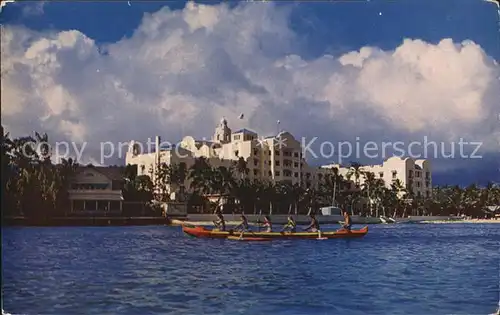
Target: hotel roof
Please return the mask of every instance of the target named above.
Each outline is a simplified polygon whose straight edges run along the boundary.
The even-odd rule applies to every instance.
[[[257,135],[257,133],[251,130],[245,128],[232,132],[235,133],[248,133]]]

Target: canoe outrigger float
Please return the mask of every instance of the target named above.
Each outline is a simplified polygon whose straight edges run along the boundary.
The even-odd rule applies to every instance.
[[[225,231],[211,230],[201,226],[183,225],[182,228],[183,232],[188,235],[199,238],[225,238],[234,239],[236,237],[249,240],[254,239],[318,239],[318,232],[255,232],[249,231],[242,234],[238,231]],[[339,238],[359,238],[365,236],[368,232],[368,225],[360,229],[348,231],[343,229],[336,231],[321,231],[321,237],[330,239]]]

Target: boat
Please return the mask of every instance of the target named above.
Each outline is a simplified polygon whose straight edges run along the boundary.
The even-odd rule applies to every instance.
[[[244,241],[269,241],[273,240],[271,238],[255,237],[249,237],[231,236],[227,236],[228,241],[229,240]]]
[[[317,232],[253,232],[251,231],[242,233],[238,231],[221,231],[208,229],[202,226],[195,226],[186,224],[182,226],[182,231],[187,235],[200,238],[227,238],[233,236],[245,238],[287,239],[317,239],[319,235]],[[321,237],[329,239],[340,238],[359,238],[365,236],[368,232],[368,226],[365,226],[360,229],[353,229],[349,231],[344,229],[342,229],[335,231],[321,231]]]

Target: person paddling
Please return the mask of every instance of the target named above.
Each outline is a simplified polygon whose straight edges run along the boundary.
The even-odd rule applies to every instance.
[[[286,231],[295,232],[296,232],[296,223],[295,221],[291,215],[289,215],[288,218],[288,220],[284,227],[283,226],[282,232]]]
[[[264,222],[263,226],[266,228],[265,232],[272,232],[272,224],[270,219],[269,216],[265,216],[264,218]]]
[[[235,230],[240,230],[241,232],[248,231],[249,229],[248,221],[244,213],[241,213],[241,223],[235,227]]]
[[[241,232],[239,238],[242,239],[245,231],[248,231],[249,229],[248,221],[246,217],[242,211],[241,216],[241,222],[237,227],[236,225],[235,230],[239,231]]]
[[[314,214],[315,213],[311,213],[310,215],[311,221],[310,225],[306,228],[303,230],[307,231],[309,230],[312,232],[316,232],[318,233],[318,237],[321,238],[321,233],[319,223]]]
[[[225,222],[225,220],[221,211],[217,211],[217,221],[214,221],[214,224],[219,231],[225,231],[226,227]]]
[[[344,223],[342,227],[347,230],[349,231],[351,230],[352,222],[351,218],[347,211],[345,210],[343,211],[344,219]]]

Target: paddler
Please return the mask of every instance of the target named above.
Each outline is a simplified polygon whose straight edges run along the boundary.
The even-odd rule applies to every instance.
[[[246,217],[242,211],[241,216],[241,222],[237,227],[236,225],[235,230],[240,230],[241,232],[248,231],[249,229],[248,221]]]
[[[318,234],[318,238],[321,238],[321,233],[320,229],[319,222],[316,218],[314,213],[311,213],[310,216],[311,220],[311,224],[306,228],[303,230],[307,231],[309,230],[312,232],[317,232]]]
[[[345,210],[343,211],[344,221],[343,228],[349,231],[351,230],[352,223],[351,218],[347,211]]]
[[[307,231],[310,230],[312,232],[318,232],[320,229],[318,220],[316,218],[314,213],[311,213],[310,215],[311,221],[310,225],[306,228],[303,230]]]
[[[291,232],[296,232],[296,223],[292,216],[290,215],[288,216],[288,220],[287,222],[283,228],[282,232],[285,232],[283,231],[287,230]]]
[[[264,222],[263,225],[266,229],[265,232],[272,232],[272,224],[270,219],[269,216],[265,216],[264,218]]]
[[[221,211],[217,211],[217,221],[214,221],[214,225],[218,228],[219,231],[225,231],[226,226],[225,225],[225,221],[223,215]]]

